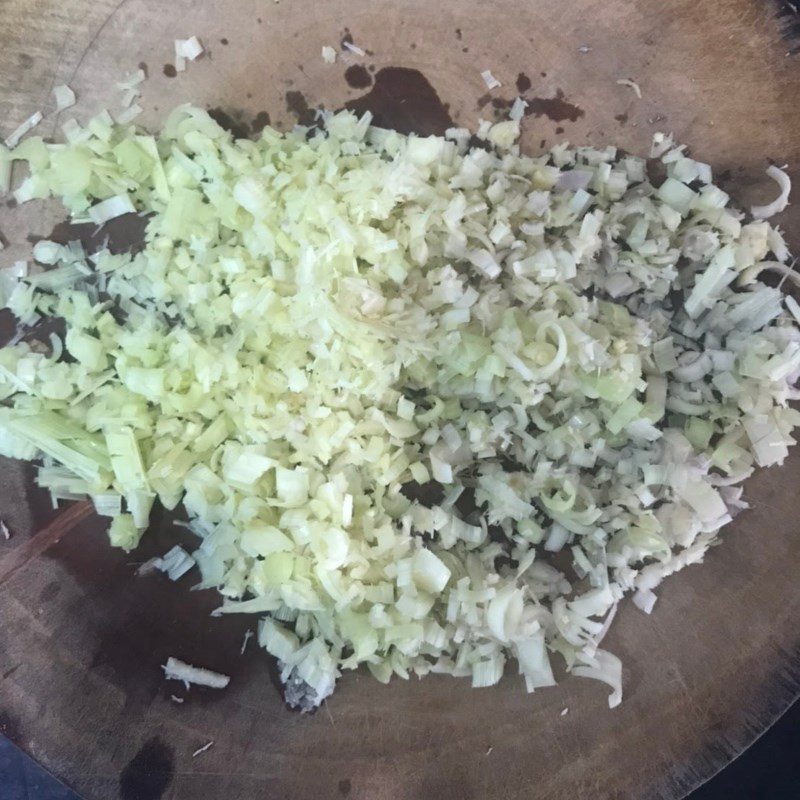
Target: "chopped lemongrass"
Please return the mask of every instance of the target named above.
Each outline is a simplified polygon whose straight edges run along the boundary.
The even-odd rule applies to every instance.
[[[519,153],[519,118],[479,126],[480,148],[462,128],[426,138],[370,127],[371,115],[319,112],[319,128],[282,134],[267,126],[257,140],[236,140],[201,109],[181,105],[154,136],[101,112],[86,125],[64,125],[67,144],[52,145],[32,136],[13,152],[0,147],[1,180],[13,159],[28,162],[18,200],[60,196],[77,222],[102,223],[138,211],[147,233],[130,252],[40,241],[32,274],[22,265],[0,275],[3,301],[21,324],[0,356],[0,454],[43,462],[36,477],[53,501],[89,497],[99,512],[112,515],[110,541],[129,550],[138,544],[156,499],[169,509],[183,503],[196,544],[144,563],[138,573],[162,569],[175,580],[196,564],[201,588],[218,587],[225,599],[215,614],[259,613],[258,643],[278,658],[288,702],[309,710],[329,695],[341,673],[365,664],[379,681],[440,671],[492,686],[512,660],[529,692],[555,683],[551,658],[557,652],[576,673],[608,682],[617,703],[622,679],[618,660],[598,649],[625,594],[652,612],[655,588],[669,575],[701,560],[724,526],[747,506],[737,485],[756,468],[785,460],[800,416],[791,406],[800,369],[800,304],[757,280],[764,269],[795,281],[783,236],[767,222],[747,220],[711,182],[711,170],[665,136],[654,136],[652,157],[661,158],[668,177],[657,189],[647,178],[646,160],[608,148],[557,146],[541,157]],[[64,320],[65,334],[29,343],[27,327],[53,315]],[[182,665],[173,676],[222,686],[228,678]],[[580,584],[556,566],[565,552]],[[179,47],[183,62],[196,51]],[[519,98],[512,116],[525,115]]]
[[[90,208],[88,212],[91,221],[98,225],[101,225],[110,220],[127,213],[134,213],[136,210],[130,199],[127,195],[116,195],[100,202]]]

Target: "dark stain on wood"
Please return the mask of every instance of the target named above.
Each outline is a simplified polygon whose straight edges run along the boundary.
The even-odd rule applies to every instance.
[[[531,89],[532,85],[532,81],[524,72],[520,72],[516,79],[516,85],[517,91],[521,94],[523,94]]]
[[[292,90],[285,93],[285,99],[287,110],[295,116],[299,124],[307,126],[313,126],[316,121],[316,110],[310,106],[305,96],[300,91]]]
[[[175,78],[177,75],[177,71],[175,66],[171,63],[167,63],[163,65],[162,73],[168,78]]]
[[[269,113],[265,111],[258,112],[254,118],[251,126],[252,134],[257,135],[261,133],[265,127],[269,126],[271,121]]]
[[[526,110],[526,115],[544,116],[555,122],[560,122],[565,120],[574,121],[584,116],[584,111],[576,105],[569,102],[566,98],[562,90],[558,89],[554,98],[533,98],[528,101],[528,106]]]
[[[212,108],[208,110],[209,115],[213,119],[224,129],[232,134],[235,139],[245,139],[250,137],[250,126],[244,120],[241,112],[230,112],[220,108]]]
[[[348,67],[344,74],[345,80],[350,87],[357,89],[362,89],[367,88],[372,85],[372,77],[365,66],[359,64],[355,64]]]
[[[423,136],[441,135],[454,124],[449,112],[449,106],[443,103],[436,91],[425,76],[417,70],[403,67],[384,67],[377,72],[374,85],[370,92],[347,102],[344,106],[360,115],[367,111],[372,112],[374,125],[407,134],[413,132]]]

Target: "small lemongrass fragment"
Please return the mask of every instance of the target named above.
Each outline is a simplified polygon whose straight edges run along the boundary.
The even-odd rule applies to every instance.
[[[347,50],[352,53],[358,56],[363,57],[367,54],[362,48],[349,41],[346,40],[342,42],[342,46]]]
[[[488,90],[492,90],[496,88],[500,88],[502,85],[502,83],[494,77],[490,70],[487,69],[481,72],[481,75]]]
[[[335,63],[336,59],[336,50],[332,47],[327,45],[322,47],[321,53],[323,61],[326,63],[331,64]]]
[[[15,129],[5,140],[5,146],[11,149],[15,148],[23,137],[40,123],[43,117],[41,111],[36,111]]]
[[[191,556],[181,547],[176,545],[163,556],[154,563],[155,568],[167,574],[170,580],[174,581],[178,580],[196,565],[195,559]]]
[[[524,116],[525,110],[528,106],[528,102],[521,97],[516,97],[509,112],[509,117],[511,120],[520,121]]]
[[[777,198],[770,203],[765,205],[751,206],[751,215],[756,219],[767,219],[783,211],[789,205],[789,197],[791,189],[791,180],[785,170],[771,164],[766,170],[766,174],[775,181],[778,185],[780,192]]]
[[[230,677],[204,668],[195,667],[185,663],[173,657],[169,657],[166,664],[162,666],[166,679],[183,681],[185,683],[198,685],[218,689],[226,688],[230,681]]]
[[[203,746],[199,748],[192,753],[192,757],[194,758],[210,749],[214,744],[213,739]]]
[[[187,60],[192,61],[196,60],[205,50],[199,40],[196,36],[192,36],[186,40],[175,39],[175,51],[176,55]]]
[[[642,99],[642,92],[640,87],[638,83],[630,79],[619,79],[615,82],[619,85],[625,86],[633,90],[636,95],[639,99]]]
[[[120,125],[126,125],[130,123],[143,112],[142,106],[137,103],[135,103],[119,112],[114,115],[115,122]]]
[[[74,91],[67,85],[63,85],[54,86],[53,93],[56,104],[56,111],[59,112],[76,104],[76,96]]]

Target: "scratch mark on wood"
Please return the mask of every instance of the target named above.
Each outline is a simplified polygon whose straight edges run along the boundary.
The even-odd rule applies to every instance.
[[[42,554],[49,548],[58,542],[78,524],[94,512],[93,504],[89,501],[81,501],[74,504],[61,513],[51,522],[26,542],[0,560],[0,587],[4,584],[17,572],[23,568],[34,558]]]

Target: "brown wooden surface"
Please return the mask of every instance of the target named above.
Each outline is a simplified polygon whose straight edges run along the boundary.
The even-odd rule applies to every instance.
[[[216,602],[213,593],[189,593],[190,577],[172,585],[162,577],[134,578],[135,564],[181,536],[164,520],[139,551],[129,556],[109,549],[98,521],[87,519],[62,538],[42,530],[52,514],[20,467],[5,462],[0,469],[0,514],[15,534],[9,543],[0,539],[0,728],[48,768],[91,800],[305,798],[503,800],[675,800],[721,767],[768,725],[796,694],[799,682],[800,526],[795,513],[800,457],[794,455],[783,469],[757,475],[747,488],[755,509],[740,518],[705,562],[665,582],[652,618],[626,606],[607,642],[624,659],[625,699],[620,708],[608,711],[604,686],[572,677],[556,688],[527,696],[514,675],[492,688],[473,692],[466,682],[437,677],[383,687],[363,673],[346,675],[324,711],[308,718],[286,712],[273,684],[270,661],[252,646],[239,657],[242,636],[254,619],[207,617]],[[348,87],[344,64],[326,65],[319,55],[324,43],[338,47],[347,27],[358,45],[373,52],[366,65],[410,67],[423,73],[459,124],[475,125],[485,90],[479,71],[489,69],[505,84],[491,96],[513,98],[519,72],[531,79],[530,99],[557,95],[584,112],[573,121],[531,115],[525,121],[525,144],[532,152],[563,137],[575,142],[613,142],[641,154],[655,129],[670,130],[728,177],[726,183],[741,202],[771,198],[775,188],[762,177],[767,160],[800,164],[800,63],[785,56],[770,2],[727,0],[712,3],[501,0],[495,3],[282,0],[178,1],[132,0],[0,0],[0,125],[5,135],[32,112],[51,103],[51,86],[67,81],[79,93],[79,118],[117,101],[113,81],[145,62],[150,76],[144,88],[145,122],[154,123],[174,104],[188,100],[251,120],[263,110],[285,127],[303,102],[335,109],[367,91]],[[52,205],[0,209],[0,232],[9,245],[0,255],[0,266],[31,254],[27,234],[46,234],[63,215]],[[233,675],[226,691],[184,690],[162,680],[159,666],[170,654]],[[174,38],[198,34],[211,52],[175,79],[164,76]],[[800,220],[793,205],[783,219],[791,242],[800,243]],[[620,77],[639,81],[644,99],[614,82]],[[215,746],[193,760],[192,752],[212,739]],[[39,130],[57,131],[51,114]]]

